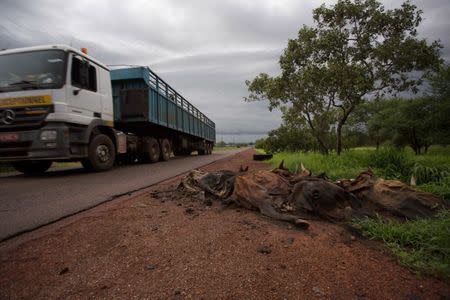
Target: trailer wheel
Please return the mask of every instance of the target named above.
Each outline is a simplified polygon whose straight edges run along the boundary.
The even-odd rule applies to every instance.
[[[198,155],[203,155],[207,154],[207,150],[203,149],[199,150],[198,151]]]
[[[13,163],[13,167],[18,171],[28,176],[29,175],[38,175],[44,173],[49,169],[52,164],[52,161],[18,161],[20,162],[15,162]]]
[[[167,161],[170,159],[171,149],[170,143],[167,139],[163,139],[162,141],[161,139],[161,146],[160,144],[161,149],[161,153],[160,160],[163,161]]]
[[[112,168],[115,162],[116,150],[114,144],[108,136],[103,134],[99,134],[94,136],[90,142],[88,149],[88,157],[82,160],[81,162],[84,168],[90,171],[99,172],[108,170]]]
[[[147,162],[153,163],[158,161],[160,157],[160,147],[158,141],[154,138],[145,138],[143,142],[143,147],[142,152],[140,156],[143,161],[144,162],[149,163]]]

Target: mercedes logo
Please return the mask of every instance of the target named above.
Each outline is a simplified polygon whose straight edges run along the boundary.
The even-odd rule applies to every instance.
[[[16,115],[14,111],[9,109],[10,110],[5,110],[1,112],[0,113],[0,122],[5,123],[3,124],[9,125],[13,123],[15,119]]]

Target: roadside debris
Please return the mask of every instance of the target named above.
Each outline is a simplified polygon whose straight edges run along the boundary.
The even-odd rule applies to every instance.
[[[147,264],[146,266],[145,264],[145,269],[148,270],[154,270],[158,267],[157,266],[156,264]]]
[[[262,246],[261,246],[257,248],[257,252],[264,254],[270,254],[272,251],[270,247],[268,246],[264,245]]]
[[[269,154],[271,153],[267,154],[254,154],[253,156],[253,160],[259,161],[268,160],[273,158],[273,154]]]
[[[69,272],[69,268],[67,267],[63,268],[59,273],[59,275],[63,275]]]
[[[330,181],[324,173],[314,177],[303,165],[297,167],[294,173],[290,172],[281,162],[278,168],[270,171],[266,170],[260,170],[251,172],[241,167],[238,172],[227,170],[208,172],[194,170],[184,177],[177,189],[172,193],[191,194],[190,198],[204,203],[216,199],[227,205],[233,204],[251,210],[257,210],[262,214],[271,218],[290,222],[303,229],[307,229],[310,225],[307,220],[320,219],[331,221],[344,221],[359,216],[373,216],[377,214],[404,219],[412,219],[432,216],[441,208],[445,206],[443,200],[432,194],[419,191],[397,180],[387,180],[376,178],[370,170],[363,172],[354,180],[343,179],[336,182]],[[185,197],[175,197],[181,199]]]

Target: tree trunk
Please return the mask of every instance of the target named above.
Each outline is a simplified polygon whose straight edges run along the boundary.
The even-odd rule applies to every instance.
[[[307,113],[306,116],[307,122],[310,128],[313,135],[317,141],[319,145],[319,151],[324,154],[328,154],[329,150],[325,143],[320,136],[320,132],[318,133],[315,128],[315,127],[312,122],[311,118]]]
[[[339,121],[336,130],[337,139],[336,142],[336,149],[337,155],[340,155],[342,151],[342,128],[351,112],[354,110],[355,106],[356,105],[352,105],[347,111],[343,108],[342,107],[343,113],[342,117]],[[355,103],[356,103],[356,101],[352,101]]]
[[[411,146],[414,150],[416,155],[420,155],[421,151],[421,144],[417,138],[415,128],[410,128],[410,132]]]
[[[342,150],[342,125],[344,125],[340,122],[339,122],[336,130],[337,138],[336,145],[336,149],[337,155],[340,155]]]
[[[317,136],[316,137],[316,138],[319,144],[319,148],[321,153],[327,155],[329,150],[328,148],[322,140],[322,139]]]

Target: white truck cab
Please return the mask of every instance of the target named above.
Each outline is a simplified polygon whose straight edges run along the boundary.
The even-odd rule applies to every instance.
[[[78,50],[64,45],[51,45],[7,50],[0,50],[0,163],[12,164],[17,170],[26,174],[44,173],[54,161],[80,161],[86,169],[94,171],[104,171],[112,168],[116,160],[125,163],[150,163],[169,160],[172,154],[179,156],[190,155],[194,150],[200,155],[211,154],[215,140],[215,124],[148,67],[144,66],[127,66],[110,70],[100,62],[87,55],[87,49]]]
[[[10,162],[20,171],[25,173],[42,172],[49,168],[52,161],[60,161],[81,160],[84,166],[98,171],[110,168],[114,162],[116,147],[116,133],[113,127],[113,110],[112,93],[109,68],[88,55],[85,51],[80,51],[71,47],[60,45],[52,45],[0,51],[0,162]],[[98,138],[97,142],[92,146],[92,138]]]

